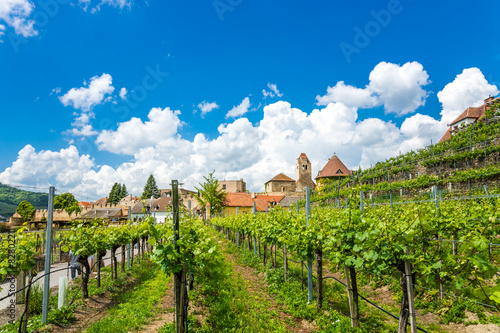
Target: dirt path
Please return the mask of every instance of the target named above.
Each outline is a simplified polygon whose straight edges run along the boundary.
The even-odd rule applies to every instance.
[[[234,272],[240,276],[241,276],[247,288],[250,298],[255,299],[259,302],[267,302],[272,305],[269,311],[278,311],[280,321],[286,325],[288,332],[303,333],[314,331],[314,325],[310,323],[306,320],[295,318],[291,315],[285,312],[286,308],[282,308],[268,292],[268,287],[263,273],[260,273],[256,270],[238,263],[238,258],[234,255],[226,252],[226,260],[232,264]]]
[[[156,332],[167,323],[174,323],[174,307],[175,303],[173,291],[174,289],[173,277],[168,286],[167,291],[161,302],[160,306],[160,315],[142,329],[143,332]]]

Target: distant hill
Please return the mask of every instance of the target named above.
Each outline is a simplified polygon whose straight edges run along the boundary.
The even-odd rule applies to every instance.
[[[9,217],[14,214],[20,202],[24,200],[29,201],[35,208],[40,209],[46,209],[48,205],[48,193],[40,193],[27,191],[8,186],[0,183],[0,215]]]

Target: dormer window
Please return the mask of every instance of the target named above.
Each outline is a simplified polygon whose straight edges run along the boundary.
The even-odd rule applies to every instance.
[[[338,174],[342,174],[344,173],[340,170],[342,169],[337,169],[339,170],[335,173]]]

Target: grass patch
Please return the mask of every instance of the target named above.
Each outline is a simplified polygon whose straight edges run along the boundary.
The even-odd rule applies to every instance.
[[[102,332],[127,332],[140,329],[159,313],[158,305],[165,293],[171,277],[166,276],[157,265],[148,268],[139,275],[138,280],[139,285],[132,290],[127,292],[118,294],[117,297],[118,305],[110,309],[108,315],[103,319],[93,324],[88,328],[87,332],[93,333]]]

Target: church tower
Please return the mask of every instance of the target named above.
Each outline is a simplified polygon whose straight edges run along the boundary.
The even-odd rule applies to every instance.
[[[310,186],[312,190],[316,187],[312,180],[312,176],[311,163],[305,153],[301,153],[297,160],[296,169],[296,191],[304,191],[306,186]]]

